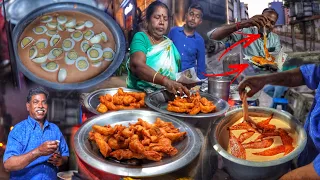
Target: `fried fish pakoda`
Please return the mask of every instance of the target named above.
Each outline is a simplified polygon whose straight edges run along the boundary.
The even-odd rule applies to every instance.
[[[209,113],[213,112],[216,108],[216,106],[210,101],[204,97],[201,97],[199,93],[200,92],[198,92],[186,98],[176,97],[173,101],[169,101],[168,103],[167,110],[172,112],[183,113],[187,113],[191,115],[195,115],[201,112],[202,113]]]
[[[145,103],[144,99],[146,95],[144,92],[124,92],[122,88],[119,88],[116,94],[114,95],[107,94],[99,97],[100,104],[97,106],[96,110],[101,113],[105,113],[109,111],[123,110],[130,109],[141,108],[145,107]]]
[[[183,140],[186,135],[186,132],[180,132],[178,128],[175,128],[171,122],[167,122],[163,121],[158,117],[153,125],[139,118],[135,124],[129,124],[129,127],[121,125],[116,125],[112,128],[110,125],[104,126],[97,125],[93,125],[92,130],[89,134],[88,138],[91,142],[95,142],[101,154],[105,157],[112,157],[118,159],[116,160],[130,159],[134,158],[139,159],[145,159],[153,161],[159,161],[166,156],[171,157],[176,155],[179,151],[171,144]]]

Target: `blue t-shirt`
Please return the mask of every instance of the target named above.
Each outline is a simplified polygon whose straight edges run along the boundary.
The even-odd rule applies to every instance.
[[[178,50],[180,54],[181,58],[181,71],[194,67],[197,73],[198,79],[203,79],[207,78],[201,73],[206,73],[205,51],[205,44],[203,39],[200,34],[199,35],[196,31],[192,36],[188,36],[183,32],[184,28],[182,27],[173,27],[170,31],[168,35],[169,38],[171,39]]]
[[[69,152],[67,144],[62,134],[57,125],[51,123],[46,120],[43,126],[43,131],[41,128],[39,123],[35,120],[28,115],[28,119],[24,120],[16,125],[9,134],[6,149],[3,158],[3,163],[12,156],[18,156],[27,153],[36,148],[46,141],[50,141],[59,140],[60,142],[59,147],[59,151],[62,156],[69,156]],[[10,179],[32,180],[36,180],[40,179],[45,180],[50,180],[57,179],[58,168],[51,164],[47,162],[51,155],[46,156],[42,156],[38,158],[32,162],[22,170],[14,171],[10,172]]]
[[[320,79],[320,69],[319,65],[311,64],[309,65],[304,65],[299,68],[303,76],[306,85],[311,89],[316,90],[315,100],[314,101],[310,112],[306,120],[304,127],[306,131],[308,136],[306,148],[302,152],[299,157],[298,164],[300,166],[305,166],[313,161],[315,170],[320,177],[320,154],[319,156],[320,148],[320,85],[319,87]]]

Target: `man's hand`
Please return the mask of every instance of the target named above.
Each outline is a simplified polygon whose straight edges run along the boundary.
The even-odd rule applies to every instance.
[[[167,78],[163,79],[165,80],[163,84],[164,84],[164,85],[168,91],[174,94],[177,94],[177,91],[179,91],[179,93],[185,93],[188,97],[190,94],[190,93],[188,89],[180,83],[169,79]]]
[[[262,78],[258,76],[253,76],[245,79],[239,84],[238,90],[241,97],[244,93],[247,86],[251,89],[247,94],[248,97],[252,97],[252,96],[263,88],[266,83],[265,80],[265,78]]]
[[[42,156],[46,156],[52,154],[57,150],[58,146],[58,142],[54,141],[47,141],[45,142],[38,147],[37,150],[38,150],[40,155]]]
[[[48,162],[52,164],[57,167],[61,166],[63,164],[63,160],[61,155],[57,153],[55,153],[49,158]]]
[[[248,27],[257,26],[259,30],[262,27],[266,26],[268,27],[270,23],[267,22],[269,21],[268,18],[262,15],[256,15],[254,16],[249,19],[245,21],[243,21],[245,27]]]

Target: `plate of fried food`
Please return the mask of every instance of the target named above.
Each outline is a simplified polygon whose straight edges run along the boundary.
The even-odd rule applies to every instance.
[[[213,96],[207,93],[200,92],[196,92],[191,95],[187,97],[186,95],[182,96],[177,96],[165,90],[161,90],[147,95],[146,102],[147,106],[152,109],[159,112],[170,115],[180,117],[202,118],[207,117],[213,117],[222,115],[230,108],[227,102],[219,98]]]
[[[146,94],[143,92],[138,91],[133,89],[123,88],[119,87],[121,88],[116,88],[102,89],[95,91],[91,93],[85,93],[81,94],[81,100],[83,105],[90,111],[95,114],[103,114],[109,112],[121,110],[127,110],[134,109],[145,108],[145,98]]]
[[[75,151],[79,158],[93,169],[120,176],[141,177],[151,177],[166,174],[182,168],[191,162],[200,152],[202,141],[200,135],[192,126],[173,117],[156,112],[144,110],[122,110],[95,116],[85,122],[77,132],[74,138]]]

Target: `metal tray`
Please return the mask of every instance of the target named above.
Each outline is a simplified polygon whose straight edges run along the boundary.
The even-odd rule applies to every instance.
[[[121,176],[140,177],[151,177],[166,174],[177,170],[189,164],[199,153],[203,142],[195,129],[188,124],[173,117],[156,112],[143,110],[122,110],[124,111],[119,111],[91,117],[85,124],[84,123],[74,136],[74,148],[76,153],[79,158],[94,169],[107,173]],[[172,145],[178,149],[178,154],[172,157],[166,157],[158,162],[154,162],[148,161],[139,166],[135,165],[122,164],[114,161],[103,158],[103,157],[95,146],[92,146],[88,139],[88,133],[91,131],[94,124],[103,125],[109,124],[113,126],[117,124],[121,124],[126,126],[130,123],[135,123],[139,117],[150,123],[154,123],[158,117],[165,121],[174,123],[172,124],[181,131],[187,132],[187,136],[181,141]]]
[[[15,56],[17,63],[19,71],[21,72],[32,81],[52,89],[61,90],[77,90],[82,91],[98,84],[103,81],[107,79],[116,71],[123,61],[126,47],[125,40],[123,33],[120,27],[113,18],[103,11],[91,6],[85,4],[77,3],[73,3],[63,2],[61,3],[56,3],[44,6],[33,11],[19,21],[19,22],[15,27],[13,31],[13,40]],[[102,72],[96,76],[88,80],[77,83],[64,83],[52,82],[34,75],[22,62],[18,53],[18,49],[19,41],[21,35],[26,27],[38,17],[48,13],[57,12],[62,12],[65,11],[73,12],[74,11],[84,13],[90,15],[99,20],[107,27],[108,27],[114,37],[116,46],[115,49],[115,57],[114,59],[107,69]]]
[[[109,88],[107,89],[103,89],[97,90],[93,92],[89,93],[82,93],[80,97],[80,101],[86,109],[95,114],[103,114],[99,112],[96,109],[100,102],[99,99],[100,96],[107,94],[113,95],[116,94],[119,88]],[[130,89],[122,87],[120,88],[122,88],[124,92],[142,92],[134,89]],[[111,112],[115,112],[113,111],[108,111],[107,113]],[[140,108],[143,109],[145,108]]]
[[[29,13],[34,10],[41,7],[51,4],[65,2],[74,2],[86,4],[94,7],[98,7],[97,3],[93,0],[9,0],[5,2],[7,20],[10,20],[11,23],[16,24]],[[3,9],[1,11],[3,16],[3,13],[4,15]]]
[[[148,94],[145,101],[148,107],[158,112],[178,117],[191,118],[203,118],[220,116],[227,112],[229,108],[229,106],[227,102],[222,99],[213,96],[207,93],[201,92],[200,93],[201,97],[206,97],[208,100],[213,102],[216,107],[216,111],[212,113],[204,114],[205,113],[200,113],[196,115],[191,115],[184,113],[178,113],[167,111],[168,100],[169,101],[173,101],[175,97],[175,95],[165,90],[161,90],[150,94]]]

